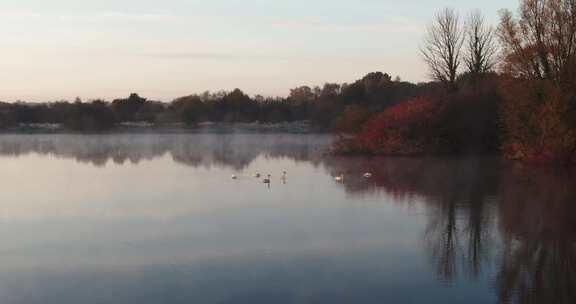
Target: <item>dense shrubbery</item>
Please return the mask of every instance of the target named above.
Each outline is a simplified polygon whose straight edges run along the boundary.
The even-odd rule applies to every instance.
[[[491,153],[497,151],[501,144],[501,134],[499,108],[502,100],[499,88],[499,78],[494,75],[488,74],[479,79],[472,81],[464,75],[457,84],[459,89],[454,92],[435,97],[436,101],[444,106],[439,119],[440,123],[436,127],[438,131],[436,136],[441,139],[442,146],[441,151],[447,153]]]
[[[334,131],[341,133],[355,133],[359,131],[367,120],[371,117],[372,113],[365,107],[357,105],[351,105],[346,107],[339,117],[335,120],[334,125]]]
[[[391,107],[376,115],[368,121],[354,139],[341,143],[341,152],[350,152],[359,151],[378,154],[395,154],[408,155],[434,151],[440,146],[438,138],[433,134],[438,123],[439,113],[443,111],[441,106],[427,98],[416,98]]]
[[[559,87],[548,81],[536,81],[526,80],[524,81],[513,81],[504,83],[505,101],[502,107],[504,128],[507,132],[507,141],[503,148],[505,154],[511,159],[521,159],[533,162],[576,162],[576,133],[574,101],[569,99],[568,95],[564,94]]]
[[[482,153],[497,151],[500,145],[499,108],[501,99],[498,87],[499,82],[496,76],[485,75],[485,79],[476,81],[470,85],[464,77],[460,83],[461,89],[454,92],[443,92],[416,97],[388,108],[368,120],[356,135],[341,138],[336,144],[336,151],[343,153],[395,154],[404,155],[447,153],[467,153],[471,152]]]

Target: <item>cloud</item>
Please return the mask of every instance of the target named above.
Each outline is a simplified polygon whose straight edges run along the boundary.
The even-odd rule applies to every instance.
[[[125,55],[133,56],[147,57],[157,59],[191,60],[198,60],[196,59],[205,60],[270,60],[287,59],[299,55],[295,54],[262,53],[244,52],[223,52],[201,51],[182,51],[180,52],[151,52],[129,53]]]
[[[58,18],[63,20],[86,21],[113,21],[117,20],[140,21],[165,21],[178,19],[178,17],[174,15],[170,14],[154,13],[137,13],[115,12],[100,12],[102,13],[84,14],[58,15]]]
[[[331,22],[326,20],[318,19],[283,20],[276,21],[272,23],[272,27],[295,30],[323,31],[326,32],[365,32],[388,33],[420,33],[423,29],[423,25],[415,21],[399,18],[383,18],[385,22],[369,23],[353,23]]]
[[[191,22],[199,24],[213,23],[222,24],[249,24],[263,26],[272,26],[272,28],[302,31],[338,32],[363,32],[386,33],[419,33],[423,31],[423,24],[415,20],[394,16],[384,17],[376,22],[331,20],[322,17],[294,19],[253,18],[228,16],[196,16],[192,19],[168,12],[137,12],[113,11],[68,13],[23,11],[0,11],[0,21],[51,21],[56,20],[80,23],[91,23],[106,22],[110,23],[121,22],[159,22],[163,23],[170,22]]]
[[[74,21],[87,22],[110,21],[160,21],[164,22],[170,20],[175,20],[179,18],[178,16],[166,13],[133,13],[114,11],[87,13],[67,13],[63,14],[59,13],[49,12],[19,11],[0,11],[0,18],[4,21],[18,21],[41,20],[53,20]]]
[[[11,20],[23,19],[40,18],[43,16],[42,14],[28,11],[0,11],[0,18],[4,20],[8,19]]]

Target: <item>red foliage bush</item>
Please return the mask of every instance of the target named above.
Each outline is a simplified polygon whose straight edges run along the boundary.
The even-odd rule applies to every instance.
[[[437,153],[440,147],[439,138],[433,134],[432,130],[436,130],[435,126],[439,119],[439,114],[442,110],[442,106],[428,98],[419,97],[393,106],[378,114],[367,122],[359,133],[353,138],[340,140],[337,144],[336,148],[340,153],[355,152],[360,152],[378,154],[412,155],[424,153]]]

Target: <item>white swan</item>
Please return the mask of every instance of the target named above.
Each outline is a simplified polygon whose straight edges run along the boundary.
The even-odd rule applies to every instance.
[[[263,181],[263,183],[268,184],[272,183],[271,182],[271,175],[269,174],[268,173],[267,178],[266,177]]]

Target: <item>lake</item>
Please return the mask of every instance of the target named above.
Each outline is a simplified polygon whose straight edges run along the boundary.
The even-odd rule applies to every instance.
[[[326,135],[252,134],[169,134],[61,135],[0,135],[0,304],[187,303],[335,303],[576,303],[576,180],[573,171],[503,163],[494,157],[438,158],[391,158],[337,157],[326,154],[332,138]],[[270,186],[253,176],[271,174]],[[338,182],[334,177],[343,174],[345,180]],[[363,178],[364,172],[372,172],[372,178]]]

